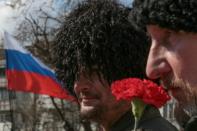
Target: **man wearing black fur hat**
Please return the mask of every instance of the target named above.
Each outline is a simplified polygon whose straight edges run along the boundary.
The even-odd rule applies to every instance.
[[[124,101],[117,101],[111,92],[110,86],[113,81],[129,77],[145,78],[145,66],[147,51],[149,47],[147,43],[147,39],[145,35],[135,30],[131,25],[128,20],[129,9],[113,1],[107,0],[87,0],[75,8],[65,19],[64,23],[59,32],[54,46],[55,56],[57,56],[56,61],[57,73],[66,86],[72,92],[74,86],[74,91],[78,99],[80,106],[80,110],[81,116],[85,119],[91,120],[99,123],[101,127],[102,131],[132,131],[134,124],[134,119],[131,110],[130,102]],[[145,111],[139,124],[139,128],[143,129],[146,131],[176,131],[176,128],[163,118],[161,116],[157,108],[150,106],[148,106]]]
[[[197,48],[197,0],[134,0],[133,9],[130,15],[130,19],[132,24],[136,26],[136,28],[144,30],[150,37],[152,42],[147,63],[146,72],[147,76],[152,79],[160,79],[162,84],[172,95],[177,100],[178,104],[191,119],[188,123],[182,124],[185,125],[185,130],[192,131],[197,131],[197,79],[197,52],[196,54]]]

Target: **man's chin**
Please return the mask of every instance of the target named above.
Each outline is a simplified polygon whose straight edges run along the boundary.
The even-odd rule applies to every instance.
[[[186,114],[190,116],[190,117],[194,115],[197,115],[197,106],[196,102],[197,102],[195,98],[196,97],[191,97],[194,95],[192,94],[191,93],[189,97],[187,93],[186,95],[185,92],[181,92],[178,94],[177,92],[176,96],[174,92],[173,96],[177,102],[178,102],[180,107],[184,110]]]
[[[80,113],[82,118],[93,120],[98,119],[98,118],[102,113],[100,112],[102,111],[97,108],[93,106],[83,106],[82,108],[81,106]]]
[[[190,103],[190,101],[194,98],[190,98],[192,94],[191,95],[187,94],[189,92],[182,89],[184,88],[177,87],[175,88],[171,88],[169,92],[172,97],[175,98],[176,101],[182,106],[186,105],[186,104]]]

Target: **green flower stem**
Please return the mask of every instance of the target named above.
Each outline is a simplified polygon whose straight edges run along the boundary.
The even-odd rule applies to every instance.
[[[134,98],[131,102],[133,115],[134,115],[135,119],[134,131],[136,131],[138,127],[139,121],[140,120],[146,106],[146,105],[142,100],[138,98]]]

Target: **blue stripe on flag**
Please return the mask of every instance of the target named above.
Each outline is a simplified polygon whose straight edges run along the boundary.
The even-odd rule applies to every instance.
[[[29,54],[25,54],[15,50],[5,50],[6,55],[7,59],[7,69],[12,70],[24,71],[37,73],[43,75],[51,77],[55,80],[56,80],[56,78],[55,74],[51,71],[44,68],[38,64],[36,60],[34,60],[34,58]]]

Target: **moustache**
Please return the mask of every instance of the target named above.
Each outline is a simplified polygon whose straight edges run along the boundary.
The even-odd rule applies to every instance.
[[[179,87],[186,88],[187,86],[186,81],[185,83],[182,79],[178,78],[176,79],[170,76],[166,76],[164,79],[164,77],[160,79],[160,84],[165,90],[169,90],[171,88],[175,88]]]
[[[77,94],[78,99],[89,98],[97,98],[95,99],[100,98],[100,95],[96,93],[90,92],[80,92],[78,96]]]
[[[180,86],[180,82],[176,80],[172,77],[168,76],[167,75],[164,79],[164,77],[160,79],[160,85],[166,90],[170,89],[172,87],[179,87]]]

